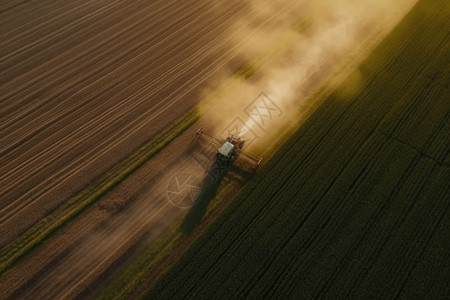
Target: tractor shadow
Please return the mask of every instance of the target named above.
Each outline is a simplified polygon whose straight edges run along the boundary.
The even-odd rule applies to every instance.
[[[208,207],[211,202],[217,195],[222,182],[228,173],[228,179],[242,183],[247,181],[254,175],[255,169],[249,172],[245,162],[237,160],[233,162],[218,158],[218,151],[215,145],[208,140],[204,141],[198,138],[191,143],[190,150],[194,159],[206,171],[206,175],[201,184],[201,189],[194,203],[185,216],[180,226],[180,230],[187,235],[193,232],[196,226],[200,224],[207,211]]]
[[[219,188],[230,166],[225,166],[220,161],[216,160],[210,167],[208,172],[205,178],[202,183],[202,187],[201,191],[194,204],[190,209],[184,218],[181,225],[181,231],[186,234],[189,235],[201,221],[206,212],[208,207],[210,203],[216,196]]]

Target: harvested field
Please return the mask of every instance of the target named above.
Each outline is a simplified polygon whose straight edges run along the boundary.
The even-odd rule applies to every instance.
[[[450,6],[447,2],[422,0],[349,79],[361,76],[363,85],[357,94],[346,97],[343,90],[333,93],[301,128],[245,187],[233,202],[146,295],[149,299],[200,298],[209,299],[224,296],[231,298],[366,299],[394,298],[411,299],[449,299],[450,262],[448,233],[450,229],[449,209],[450,189],[450,55]]]

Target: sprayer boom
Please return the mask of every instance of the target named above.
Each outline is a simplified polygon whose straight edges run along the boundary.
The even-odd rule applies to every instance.
[[[243,149],[245,143],[244,139],[238,136],[231,135],[224,140],[204,131],[202,128],[197,130],[195,140],[201,139],[210,143],[217,149],[217,158],[222,161],[233,162],[237,159],[240,159],[250,165],[255,170],[258,168],[262,160],[262,158],[257,157],[244,152]]]

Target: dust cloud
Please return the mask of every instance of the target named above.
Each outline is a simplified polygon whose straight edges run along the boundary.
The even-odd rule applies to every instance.
[[[319,96],[319,91],[338,89],[336,94],[343,100],[359,92],[365,80],[358,72],[358,65],[410,10],[418,0],[402,0],[393,2],[386,0],[368,0],[364,1],[346,0],[292,1],[261,1],[253,0],[248,2],[256,17],[248,20],[239,20],[239,33],[233,35],[232,42],[244,44],[241,54],[245,61],[249,61],[233,78],[222,84],[224,91],[212,93],[208,89],[204,93],[206,100],[199,105],[213,132],[223,138],[231,134],[243,136],[250,150],[262,155],[283,140],[290,131],[298,127],[319,104],[325,98]],[[273,23],[263,22],[278,14],[278,21]],[[342,84],[351,73],[351,79]]]

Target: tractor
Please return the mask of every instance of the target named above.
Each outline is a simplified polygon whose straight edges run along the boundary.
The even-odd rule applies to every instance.
[[[224,140],[216,137],[213,135],[204,131],[202,128],[197,130],[195,139],[201,139],[211,144],[217,149],[216,156],[217,160],[225,163],[229,165],[233,164],[238,158],[243,161],[247,164],[255,171],[259,166],[262,160],[262,158],[257,157],[244,152],[243,149],[245,143],[244,139],[238,136],[231,135]]]

